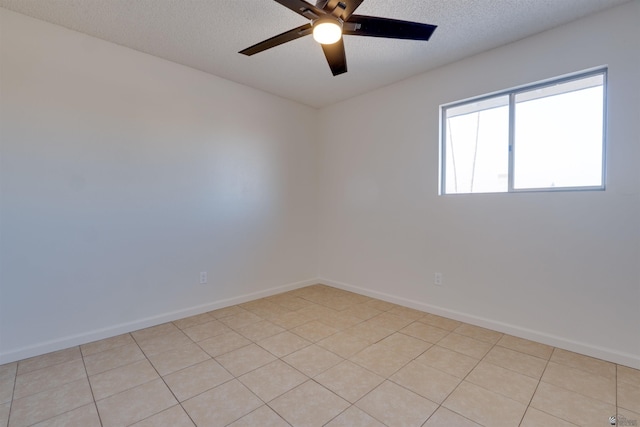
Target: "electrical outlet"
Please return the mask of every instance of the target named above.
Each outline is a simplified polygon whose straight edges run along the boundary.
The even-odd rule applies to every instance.
[[[437,271],[434,275],[434,285],[439,286],[443,286],[443,274],[438,272]]]
[[[200,284],[207,284],[207,273],[206,271],[204,272],[200,272]]]

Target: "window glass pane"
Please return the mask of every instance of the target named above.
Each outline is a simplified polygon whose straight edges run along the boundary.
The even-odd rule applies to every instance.
[[[509,100],[508,96],[500,96],[445,109],[446,136],[445,157],[445,193],[450,194],[461,193],[508,192],[508,180]]]
[[[603,186],[603,84],[604,78],[601,74],[595,76],[539,88],[516,94],[515,102],[514,189],[520,189]]]

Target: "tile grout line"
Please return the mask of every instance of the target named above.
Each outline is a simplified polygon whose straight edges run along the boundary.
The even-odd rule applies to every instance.
[[[545,384],[556,385],[542,381],[543,376],[551,362],[551,358],[553,357],[553,353],[559,348],[553,346],[553,350],[551,354],[548,359],[542,374],[539,381],[538,385],[531,400],[532,400],[535,395],[540,384],[544,382]],[[540,409],[534,407],[533,409],[535,409],[548,415],[553,417],[558,418],[570,424],[574,425],[576,424],[571,421],[556,415],[549,413],[544,410]],[[574,392],[575,393],[588,398],[599,401],[599,399],[595,399],[577,392]],[[573,392],[573,391],[560,386],[556,386],[557,387],[570,392]],[[569,365],[560,364],[564,366],[568,366]]]
[[[9,426],[11,419],[12,412],[14,400],[15,390],[17,383],[18,370],[19,366],[19,361],[16,361],[16,371],[14,375],[14,381],[12,390],[11,394],[11,398],[9,406],[9,414],[7,420],[7,427]]]
[[[334,395],[343,400],[347,402],[349,406],[322,425],[326,425],[336,418],[343,414],[348,410],[353,407],[357,407],[355,404],[345,399],[341,396],[336,393],[332,390],[317,382],[314,377],[301,373],[309,379],[301,384],[303,384],[309,381],[312,381],[319,386],[327,390]],[[336,332],[325,337],[320,340],[325,339],[344,331],[344,330],[364,323],[369,320],[373,319],[385,313],[389,313],[389,310],[384,310],[368,319],[364,319],[357,317],[360,321],[354,324],[349,327],[342,329],[334,328],[337,329]],[[327,324],[316,318],[315,318],[303,324],[309,323],[312,321],[317,321],[322,324],[330,327],[335,328],[333,326]],[[344,358],[328,349],[324,349],[343,359],[339,364],[345,361],[350,361],[350,358]],[[265,402],[266,405],[282,418],[282,415],[278,413],[276,409],[270,406],[269,403]],[[367,347],[378,343],[387,337],[386,336],[368,345]],[[387,426],[387,424],[379,420],[372,415],[367,413],[367,415]],[[331,309],[333,308],[311,301],[314,304]],[[315,375],[320,375],[323,373],[333,368],[331,366],[325,370]],[[360,400],[377,388],[377,386],[367,393],[358,400]],[[298,336],[300,335],[296,334],[297,333],[290,331],[296,327],[285,329],[288,331]],[[341,314],[349,309],[347,308],[343,310],[335,310]],[[289,366],[291,366],[286,361],[281,358],[278,359]],[[311,342],[310,346],[313,345],[317,345],[317,342],[309,341]],[[357,364],[356,365],[370,372],[373,372]],[[386,377],[381,384],[388,380],[388,377]],[[280,395],[281,396],[289,392],[290,390],[285,392]],[[388,336],[392,335],[399,331],[395,331]],[[296,368],[292,366],[292,368],[299,372]],[[279,396],[272,399],[272,401],[278,398]],[[300,338],[306,339],[304,336]],[[295,327],[302,326],[303,325],[299,325]],[[319,346],[323,349],[325,347]],[[307,346],[303,348],[310,347]],[[296,312],[299,310],[295,310]],[[302,349],[296,350],[298,351]],[[354,353],[357,354],[358,352]],[[296,386],[299,387],[300,385]]]
[[[497,340],[485,354],[482,358],[478,359],[477,363],[472,367],[469,371],[451,391],[442,401],[443,402],[439,404],[438,410],[441,406],[448,410],[456,414],[477,424],[482,425],[478,421],[474,420],[472,420],[469,418],[451,409],[444,406],[443,405],[447,399],[451,396],[466,379],[477,367],[484,359],[489,353],[492,349],[496,347],[499,340]],[[439,342],[443,340],[448,336],[453,333],[455,333],[455,329],[454,329],[447,335],[439,340],[437,341]],[[458,352],[455,350],[450,350],[463,355],[465,354]],[[502,333],[501,338],[506,334]],[[469,337],[467,337],[473,339],[475,338]],[[428,418],[426,422],[424,423],[428,422]],[[433,412],[435,413],[437,410]],[[429,418],[431,418],[432,414]],[[437,345],[437,342],[436,344],[433,345]],[[483,388],[484,390],[484,387],[480,387]]]
[[[248,388],[251,393],[256,394],[238,378],[239,377],[255,371],[267,365],[276,361],[283,363],[302,375],[306,378],[306,380],[290,389],[274,397],[270,400],[268,402],[256,395],[256,397],[262,401],[264,405],[270,408],[275,413],[283,420],[288,424],[291,425],[276,409],[272,407],[269,403],[275,400],[294,389],[310,381],[313,381],[317,384],[323,387],[322,385],[317,383],[312,376],[307,375],[299,370],[294,366],[290,365],[284,358],[296,352],[312,346],[317,344],[316,343],[301,336],[291,330],[298,327],[311,322],[318,319],[311,319],[307,322],[303,323],[302,325],[298,325],[291,328],[287,328],[283,326],[278,325],[275,323],[258,315],[262,319],[268,321],[281,327],[285,330],[275,334],[268,337],[262,339],[266,339],[271,337],[285,332],[288,332],[305,340],[310,342],[310,344],[303,347],[285,355],[281,357],[272,353],[267,349],[263,347],[256,341],[244,335],[240,332],[232,328],[235,332],[243,336],[254,344],[258,346],[274,356],[277,359],[267,364],[244,373],[238,377],[233,376],[237,380],[244,386]],[[297,313],[299,309],[297,310],[292,310],[289,312]],[[330,389],[329,391],[333,393]],[[232,423],[236,421],[235,419]]]
[[[278,356],[261,346],[254,340],[248,337],[235,329],[230,327],[232,331],[242,336],[246,339],[252,343],[246,346],[240,347],[242,348],[246,347],[252,344],[254,344],[277,358],[273,361],[244,373],[236,377],[236,376],[226,369],[223,365],[216,361],[218,363],[237,381],[244,387],[248,389],[253,395],[263,403],[260,407],[265,406],[269,408],[281,419],[286,423],[291,426],[291,425],[276,409],[269,405],[270,402],[289,392],[290,390],[288,390],[273,398],[268,402],[258,396],[247,386],[240,380],[240,377],[247,374],[255,371],[267,365],[276,361],[280,361],[301,374],[307,379],[300,384],[292,388],[291,390],[313,379],[295,368],[282,359],[292,353],[290,353],[281,357]],[[289,332],[306,340],[305,338],[298,335],[290,330],[294,328],[286,328],[282,326],[278,325],[270,320],[263,317],[250,310],[244,309],[261,318],[260,322],[261,321],[267,321],[271,323],[284,329],[284,331],[262,338],[265,339],[280,334],[280,333]],[[240,419],[254,412],[260,408],[259,407],[235,420],[231,421],[228,425],[230,425],[234,423]],[[310,344],[300,349],[293,351],[298,351],[308,347],[315,344],[314,342],[308,340]],[[289,312],[296,312],[299,310],[292,310]],[[308,323],[314,319],[310,319]],[[214,361],[216,359],[211,356]],[[230,353],[228,352],[223,354]]]
[[[98,416],[98,419],[101,426],[103,426],[102,418],[98,409],[97,404],[97,403],[93,389],[93,387],[90,380],[85,361],[85,357],[81,347],[82,346],[78,346],[80,352],[87,381],[91,393],[92,401],[94,407]]]
[[[379,343],[390,336],[399,333],[408,337],[420,340],[431,345],[426,349],[422,352],[416,356],[411,359],[406,363],[389,375],[383,377],[382,385],[386,380],[406,390],[434,403],[434,404],[438,405],[436,409],[425,421],[423,424],[427,422],[433,415],[442,405],[432,401],[426,397],[419,394],[405,387],[404,385],[395,382],[389,378],[405,367],[410,363],[414,361],[423,354],[442,340],[455,331],[451,330],[447,330],[447,334],[445,335],[434,343],[432,343],[421,338],[411,336],[401,332],[405,328],[417,322],[423,323],[419,321],[426,316],[423,316],[416,319],[411,319],[410,323],[399,329],[394,328],[392,333],[370,344],[367,348],[371,346]],[[370,318],[362,321],[358,324],[366,322],[366,321],[374,319],[379,316],[385,313],[390,313],[392,309],[389,309]],[[381,385],[378,385],[361,397],[358,401],[362,400],[368,395],[378,388]],[[379,375],[365,367],[361,366],[355,362],[351,362],[364,369],[377,375]],[[387,426],[387,424],[367,413],[367,414],[383,424]],[[439,329],[443,329],[433,325],[427,324],[428,326],[433,327]],[[350,407],[357,406],[353,403],[349,402],[350,403]],[[448,397],[457,387],[457,385],[447,396]],[[479,364],[482,359],[480,359],[473,368]],[[345,361],[351,361],[350,358],[346,358]],[[352,357],[360,352],[357,352],[353,355],[349,357]],[[323,385],[318,383],[321,386],[325,388]],[[344,412],[350,408],[346,408]],[[337,414],[335,418],[341,414]],[[494,343],[492,349],[496,344]],[[464,379],[460,381],[461,384]],[[329,391],[333,392],[332,390],[328,389]],[[462,416],[467,419],[469,418]],[[314,380],[316,383],[318,382]],[[442,401],[446,400],[446,398]],[[457,414],[461,416],[463,415]],[[357,325],[352,325],[355,326]],[[467,337],[470,338],[472,337]],[[463,353],[458,353],[461,354]]]
[[[249,392],[262,402],[264,406],[268,406],[270,408],[275,411],[275,410],[268,405],[268,403],[258,396],[250,389],[240,380],[240,376],[245,375],[249,373],[257,370],[267,365],[261,366],[244,373],[242,375],[236,376],[232,373],[223,365],[219,362],[212,356],[203,349],[198,342],[189,337],[189,339],[214,361],[220,365],[232,378],[224,382],[204,391],[193,396],[185,400],[185,401],[196,397],[216,388],[228,383],[234,380],[238,381],[241,385],[249,390]],[[251,343],[239,348],[244,348],[253,344],[254,344],[276,357],[276,360],[275,360],[266,364],[275,362],[277,360],[282,362],[299,372],[307,378],[307,380],[312,379],[305,374],[297,370],[295,367],[291,366],[284,360],[258,344],[256,341],[242,334],[242,333],[231,327],[229,327],[231,331],[240,335],[247,339]],[[184,411],[189,417],[191,421],[195,424],[195,421],[191,417],[182,404],[179,400],[175,395],[162,376],[160,376],[167,387],[172,393]],[[254,313],[250,310],[242,308],[248,311],[262,319],[254,323],[261,321],[270,321]],[[182,370],[187,369],[197,364],[197,363],[188,366],[174,372],[178,372]],[[239,349],[235,349],[223,354],[229,353]],[[291,331],[289,329],[285,329],[282,333],[284,332]],[[218,335],[213,336],[205,339],[215,338],[214,337]],[[272,401],[280,396],[280,395],[273,398]],[[250,413],[260,408],[257,408],[248,413]],[[282,418],[279,413],[278,415],[281,419]],[[179,329],[182,331],[178,326],[174,324]],[[312,341],[310,345],[314,345]],[[240,305],[235,305],[241,308]],[[235,420],[230,423],[236,422]],[[282,393],[281,395],[286,393],[286,392]],[[230,317],[229,315],[225,317]],[[248,325],[243,325],[242,327]],[[274,337],[277,333],[273,335]],[[218,334],[219,336],[223,334]],[[242,416],[249,415],[246,414]],[[265,337],[265,339],[269,337]],[[305,346],[305,348],[309,346]],[[160,375],[159,373],[158,371],[158,375]],[[218,320],[220,319],[215,319]],[[303,338],[305,337],[300,337]],[[220,356],[222,355],[217,355]],[[155,370],[155,365],[154,368]]]
[[[555,346],[545,363],[545,366],[541,374],[533,393],[532,394],[522,419],[521,420],[519,424],[519,426],[521,426],[525,416],[527,412],[531,406],[532,401],[536,394],[541,383],[542,383],[542,379],[546,371],[554,351],[555,351]],[[568,422],[570,422],[567,420],[563,420]],[[551,414],[550,414],[548,415],[555,416]],[[536,409],[538,408],[533,408]]]
[[[147,355],[142,349],[139,344],[137,339],[131,334],[132,338],[142,353],[145,357],[145,358],[155,371],[165,386],[170,392],[176,401],[181,408],[195,427],[197,425],[190,415],[183,406],[181,402],[166,382],[164,378],[153,364]],[[170,408],[166,408],[166,409],[150,415],[146,418],[136,421],[134,424],[150,418]],[[178,328],[181,332],[191,340],[183,331],[172,322],[167,322],[172,324]],[[194,342],[196,345],[198,344]],[[185,369],[189,367],[185,367]]]
[[[600,361],[613,364],[615,371],[614,376],[614,384],[615,388],[614,395],[614,403],[611,403],[602,399],[585,394],[580,391],[572,390],[561,385],[554,384],[546,381],[545,383],[562,389],[569,392],[577,394],[585,398],[597,401],[603,403],[615,406],[616,413],[617,415],[617,377],[618,363],[610,362],[588,356],[579,353],[575,353],[581,356]],[[592,372],[581,367],[575,366],[569,364],[551,360],[556,350],[567,351],[557,347],[553,347],[553,352],[550,357],[547,365],[553,363],[567,368],[576,370],[588,375],[592,375],[598,377],[607,379],[607,377],[598,373]],[[541,377],[541,382],[543,382]]]
[[[421,425],[425,425],[442,406],[442,404],[448,397],[459,385],[464,380],[461,380],[459,384],[454,387],[452,391],[443,399],[441,403],[433,402],[432,400],[413,391],[401,384],[399,384],[394,381],[390,379],[390,377],[425,353],[439,342],[454,332],[452,331],[447,331],[448,333],[441,338],[435,343],[429,343],[432,345],[427,349],[425,350],[391,375],[386,379],[403,388],[424,398],[432,402],[437,404],[437,407]],[[413,323],[418,322],[420,319],[416,319]],[[438,328],[432,325],[428,325],[434,327]],[[419,339],[421,338],[413,337]],[[422,341],[429,342],[424,340]]]
[[[410,325],[420,321],[421,318],[413,319],[409,324],[378,340],[369,345],[367,348],[371,346],[379,343],[390,336],[399,333],[408,337],[420,340],[431,345],[422,352],[413,358],[389,375],[382,377],[383,381],[378,385],[357,400],[360,401],[370,394],[386,381],[388,381],[404,389],[438,405],[437,409],[425,420],[425,424],[431,416],[439,409],[441,405],[434,402],[426,397],[421,395],[390,379],[390,377],[405,367],[410,363],[414,361],[437,343],[432,343],[425,340],[402,333],[401,330]],[[346,358],[345,360],[355,364],[361,368],[367,370],[367,371],[379,376],[378,374],[359,364],[350,360],[350,358]],[[366,320],[370,320],[384,313],[389,313],[390,309],[374,316]],[[386,426],[389,426],[382,421],[367,413],[370,416]],[[447,331],[448,333],[439,340],[440,341],[453,332],[451,331]],[[356,404],[349,402],[351,407],[355,406],[357,408]],[[356,352],[352,357],[360,352]],[[344,412],[350,408],[346,408]],[[337,414],[335,418],[341,414]],[[434,327],[438,328],[432,325],[428,325]],[[329,391],[333,392],[332,390],[328,389]],[[321,383],[320,386],[324,387]]]
[[[615,400],[614,398],[615,404],[615,412],[616,426],[619,416],[618,411],[619,413],[618,402],[618,364],[615,364],[615,376],[614,380],[615,394]]]
[[[74,382],[81,379],[66,382],[50,388],[46,388],[20,397],[15,400],[15,392],[17,385],[17,379],[19,375],[19,370],[20,362],[29,359],[24,359],[22,360],[16,361],[16,372],[14,375],[14,382],[11,397],[9,413],[9,417],[7,421],[7,427],[10,424],[13,406],[15,401],[37,395]],[[80,354],[80,359],[73,359],[63,362],[56,363],[46,366],[31,370],[22,375],[26,375],[68,363],[74,362],[77,360],[82,360],[83,366],[87,381],[90,385],[86,368],[80,346],[81,345],[74,346],[58,351],[68,350],[77,348]],[[43,420],[37,421],[36,423],[47,421],[47,420],[67,413],[86,405],[82,405],[78,407],[73,408]],[[92,394],[92,399],[95,404],[95,399],[93,399],[93,392]]]

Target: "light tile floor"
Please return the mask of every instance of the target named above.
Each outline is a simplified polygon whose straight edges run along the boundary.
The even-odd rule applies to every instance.
[[[87,427],[98,426],[176,427],[251,426],[485,426],[610,426],[609,417],[618,414],[621,425],[640,425],[640,371],[571,352],[322,285],[316,285],[76,347],[0,366],[0,427],[43,426]]]

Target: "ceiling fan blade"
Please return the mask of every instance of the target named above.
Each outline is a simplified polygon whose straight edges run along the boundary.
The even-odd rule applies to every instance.
[[[342,3],[345,7],[339,15],[338,15],[341,19],[346,20],[351,16],[364,0],[326,0],[324,3],[323,8],[325,12],[329,13],[337,7],[339,3]]]
[[[348,19],[349,27],[346,24],[342,34],[376,37],[415,40],[428,40],[438,26],[428,24],[377,17],[358,15],[353,15]],[[353,24],[356,24],[356,28],[352,30]]]
[[[282,44],[302,37],[311,34],[312,30],[311,24],[306,24],[270,38],[245,49],[239,52],[240,53],[249,56],[277,46]]]
[[[347,72],[347,68],[346,57],[343,39],[341,38],[338,42],[329,45],[325,44],[321,45],[326,58],[329,65],[334,76],[345,73]]]
[[[309,16],[305,15],[305,11],[310,11],[319,16],[325,15],[325,12],[321,9],[303,0],[274,0],[278,3],[284,6],[298,14],[307,18],[310,19]]]

